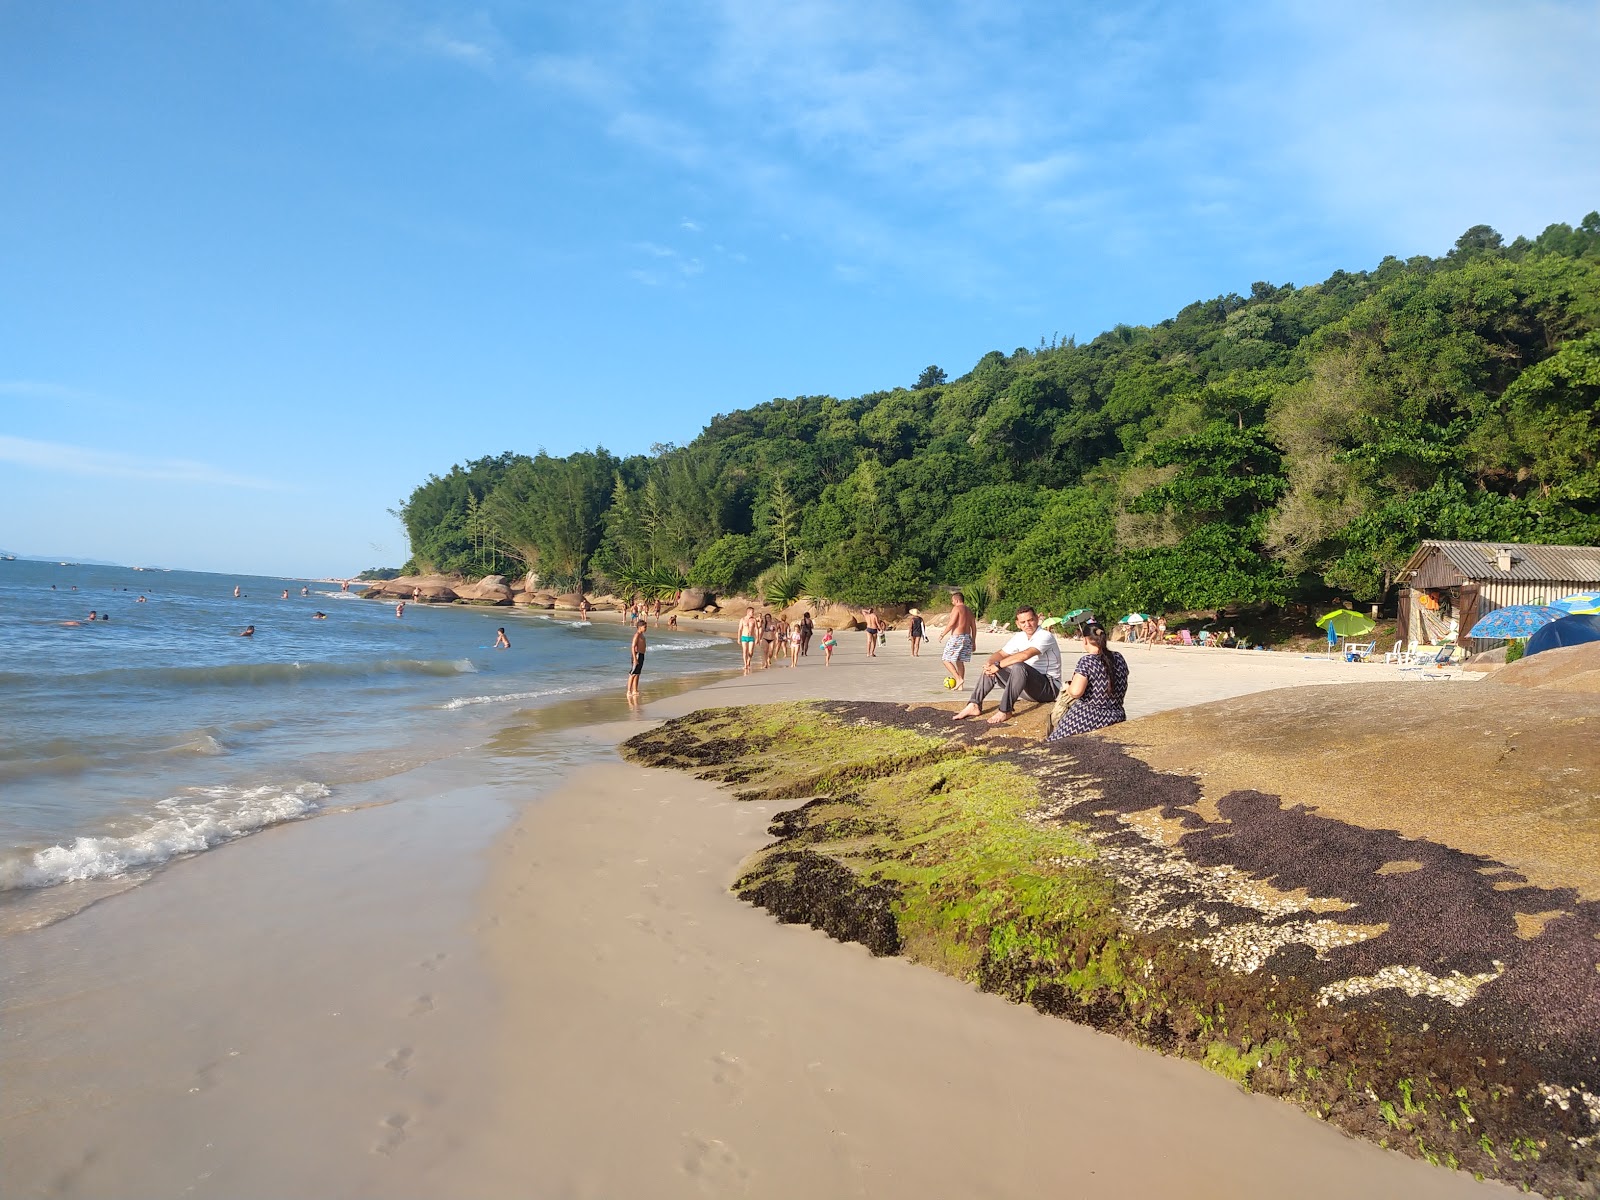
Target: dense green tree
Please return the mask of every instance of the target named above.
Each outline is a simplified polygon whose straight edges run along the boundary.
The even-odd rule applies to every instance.
[[[1046,608],[1197,607],[1271,602],[1328,588],[1366,600],[1384,596],[1400,563],[1422,537],[1600,542],[1600,213],[1508,243],[1486,225],[1469,228],[1444,257],[1386,258],[1370,271],[1339,271],[1311,286],[1266,283],[1191,304],[1155,326],[1118,325],[1086,342],[1041,338],[1037,348],[987,352],[959,379],[931,365],[914,385],[853,397],[783,397],[714,418],[694,441],[619,460],[599,449],[563,457],[500,454],[431,477],[399,508],[418,568],[478,574],[524,566],[576,580],[591,571],[614,583],[686,577],[719,591],[756,586],[763,573],[785,568],[819,594],[856,602],[915,602],[935,583],[968,585],[999,614],[1023,600]]]

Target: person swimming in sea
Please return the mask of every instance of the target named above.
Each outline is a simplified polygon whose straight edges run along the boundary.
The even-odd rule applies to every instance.
[[[248,626],[237,635],[241,637],[253,637],[255,630],[254,624]]]
[[[497,628],[497,634],[494,648],[510,648],[510,643],[507,637],[504,627]]]
[[[323,620],[327,619],[327,614],[317,610],[313,615],[313,620]]]

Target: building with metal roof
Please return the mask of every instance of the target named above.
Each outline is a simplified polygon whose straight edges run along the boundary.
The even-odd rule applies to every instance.
[[[1425,540],[1399,570],[1399,638],[1413,644],[1434,644],[1464,633],[1488,612],[1511,605],[1541,603],[1600,585],[1600,547],[1435,540]],[[1482,650],[1500,644],[1479,639],[1461,639],[1473,650]]]

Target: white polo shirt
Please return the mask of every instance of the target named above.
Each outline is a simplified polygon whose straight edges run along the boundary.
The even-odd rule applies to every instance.
[[[1027,660],[1027,664],[1049,677],[1059,684],[1062,679],[1062,668],[1060,650],[1054,635],[1049,629],[1039,628],[1030,636],[1019,631],[1010,638],[1002,648],[1002,654],[1009,655],[1019,653],[1031,647],[1040,651],[1035,658]]]

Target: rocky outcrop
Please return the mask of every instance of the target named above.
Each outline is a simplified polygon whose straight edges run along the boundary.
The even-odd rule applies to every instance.
[[[865,629],[865,624],[860,614],[847,606],[834,604],[827,607],[820,612],[815,614],[813,619],[819,628],[832,628],[837,631],[846,630]]]
[[[571,610],[577,610],[585,599],[581,592],[569,592],[559,594],[553,597],[553,605],[556,609]]]
[[[1556,691],[1600,693],[1600,641],[1585,644],[1549,650],[1523,658],[1495,673],[1491,678],[1493,683]]]
[[[448,602],[456,599],[458,587],[464,586],[459,579],[438,575],[403,576],[390,580],[377,582],[374,586],[362,594],[366,599],[421,600],[431,602]]]
[[[508,605],[512,603],[512,592],[502,575],[491,575],[469,584],[459,584],[454,588],[457,599],[472,603],[499,605]]]
[[[691,587],[686,587],[680,591],[675,607],[677,611],[686,612],[696,612],[701,611],[714,604],[715,598],[714,594],[706,589]]]

